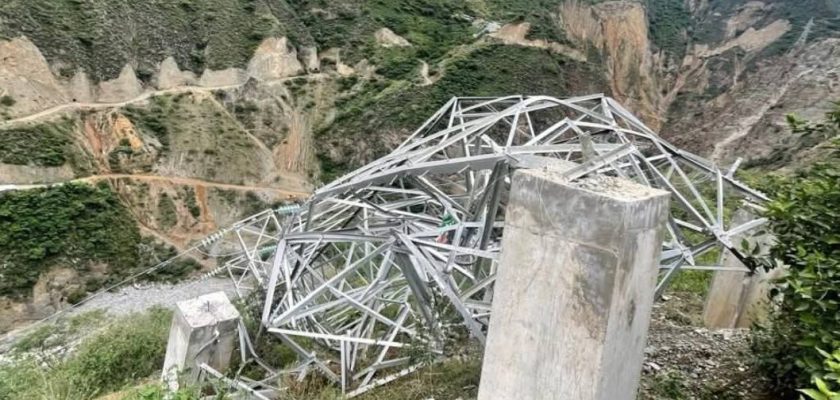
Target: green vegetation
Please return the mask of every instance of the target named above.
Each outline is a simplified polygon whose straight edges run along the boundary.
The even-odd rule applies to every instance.
[[[483,12],[491,19],[502,23],[515,22],[527,22],[532,26],[527,37],[531,39],[544,39],[559,42],[568,42],[561,26],[557,23],[553,14],[556,14],[560,1],[554,0],[527,0],[517,1],[495,0],[484,0]],[[597,3],[599,0],[584,0],[580,3]]]
[[[378,136],[396,132],[398,138],[414,129],[453,96],[495,96],[515,94],[539,94],[564,96],[601,91],[607,86],[597,66],[578,62],[546,50],[527,47],[489,44],[449,63],[440,80],[430,86],[416,87],[400,81],[394,83],[381,80],[365,81],[358,93],[338,103],[340,111],[333,124],[318,131],[319,140],[329,145],[320,147],[318,156],[323,174],[321,179],[326,181],[377,156],[381,156],[389,150],[389,144],[381,140],[373,140],[365,136],[377,132]],[[363,148],[358,143],[366,143]]]
[[[469,11],[462,2],[450,0],[369,0],[366,4],[367,10],[378,27],[386,27],[408,40],[417,49],[415,58],[430,60],[436,60],[442,56],[451,48],[466,41],[470,37],[471,31],[469,22],[463,18],[458,18],[458,15],[467,15]]]
[[[153,309],[147,313],[126,316],[119,319],[103,331],[83,341],[71,356],[64,360],[56,360],[48,366],[44,366],[32,358],[23,358],[8,364],[0,364],[0,400],[37,399],[63,399],[88,400],[135,383],[158,373],[163,362],[172,312],[162,309]]]
[[[826,354],[840,348],[840,249],[840,211],[836,208],[840,201],[840,150],[835,147],[833,152],[824,160],[791,176],[766,176],[762,186],[774,200],[768,205],[766,215],[770,221],[770,228],[777,241],[770,251],[770,257],[760,261],[766,268],[775,267],[778,261],[788,266],[787,273],[776,285],[774,291],[776,308],[769,325],[758,331],[753,345],[758,366],[772,381],[780,393],[791,395],[794,389],[808,387],[813,379],[819,378],[832,391],[840,390],[840,385],[835,384],[836,372],[833,367],[835,361]],[[840,116],[830,113],[825,124],[805,124],[816,129],[827,126],[840,127]],[[793,130],[803,129],[803,122],[794,120]],[[834,139],[834,145],[840,147],[840,139]]]
[[[649,23],[650,37],[657,47],[680,61],[683,57],[688,42],[686,32],[692,26],[692,19],[690,11],[686,8],[686,2],[682,0],[645,0]]]
[[[164,230],[170,229],[176,225],[178,221],[176,207],[174,202],[166,193],[162,193],[159,198],[158,202],[157,213],[158,211],[157,219],[159,226]]]
[[[9,107],[13,106],[16,102],[14,98],[8,95],[3,95],[0,99],[0,106]]]
[[[93,186],[82,184],[65,184],[48,188],[0,193],[0,264],[3,268],[0,272],[0,295],[23,295],[37,280],[40,274],[55,266],[65,266],[78,270],[84,270],[92,263],[105,263],[111,266],[114,273],[137,266],[137,245],[140,239],[139,232],[128,211],[107,185]]]
[[[304,44],[311,40],[284,1],[263,2],[258,0],[174,0],[147,2],[142,1],[118,2],[107,0],[11,0],[0,3],[0,36],[14,37],[24,35],[32,40],[41,50],[52,65],[65,65],[62,75],[70,76],[80,67],[97,80],[115,78],[126,63],[139,63],[135,67],[139,77],[148,79],[158,63],[171,54],[180,66],[198,72],[207,67],[215,69],[244,66],[261,40],[268,36],[287,35],[296,39],[296,44]]]
[[[667,372],[669,373],[655,375],[652,380],[651,387],[650,385],[651,391],[650,395],[654,398],[670,399],[675,400],[684,400],[688,399],[689,389],[685,382],[685,378],[681,373],[674,371]]]
[[[0,162],[9,164],[22,165],[32,165],[50,167],[61,166],[73,159],[72,148],[72,133],[73,125],[71,121],[65,120],[59,123],[34,125],[36,126],[0,130]]]
[[[191,187],[185,187],[185,203],[191,215],[195,218],[199,218],[201,215],[201,209],[197,202],[195,190]]]
[[[101,310],[95,310],[75,316],[66,320],[59,321],[51,324],[43,324],[16,342],[12,350],[16,354],[27,352],[37,351],[64,345],[74,338],[79,334],[83,334],[99,327],[105,322],[106,318],[105,312]]]
[[[148,108],[132,106],[125,107],[123,111],[133,124],[143,131],[151,134],[160,142],[162,151],[165,153],[169,150],[171,129],[168,123],[168,119],[175,116],[178,111],[177,105],[179,101],[172,102],[172,96],[157,96],[151,98],[151,104]]]
[[[258,178],[259,173],[249,166],[246,161],[252,159],[255,142],[231,114],[227,113],[223,106],[213,99],[189,95],[164,95],[151,98],[149,105],[124,107],[122,111],[142,134],[155,137],[160,144],[157,157],[169,157],[181,160],[183,170],[205,179],[235,183]]]
[[[195,259],[184,256],[174,259],[180,252],[174,247],[151,238],[143,238],[139,247],[138,257],[141,265],[138,266],[134,272],[138,272],[155,266],[164,261],[170,260],[170,263],[165,267],[144,276],[143,279],[153,281],[174,282],[201,268],[201,266]]]
[[[342,49],[342,62],[352,64],[378,51],[373,40],[374,32],[383,27],[389,28],[397,34],[407,39],[413,46],[405,51],[411,53],[415,59],[424,59],[431,62],[441,58],[449,49],[466,41],[473,32],[469,20],[463,17],[472,13],[462,2],[451,0],[366,0],[360,4],[346,1],[306,0],[292,1],[294,7],[319,49],[336,48]],[[383,56],[374,54],[374,61],[383,60]]]
[[[669,287],[669,291],[695,294],[699,296],[705,296],[708,291],[711,282],[712,274],[710,271],[694,270],[684,270],[679,272],[679,274],[671,283]]]

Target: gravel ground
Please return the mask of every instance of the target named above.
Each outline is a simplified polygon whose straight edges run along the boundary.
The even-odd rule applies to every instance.
[[[141,312],[155,306],[173,308],[177,302],[213,292],[224,291],[232,300],[237,297],[232,282],[227,278],[209,278],[170,284],[164,283],[142,284],[129,285],[113,292],[104,292],[86,302],[80,306],[67,311],[60,318],[65,318],[97,310],[104,310],[111,316],[119,316],[136,312]],[[10,332],[0,338],[0,355],[8,351],[18,339],[42,325],[37,323],[32,325]]]
[[[177,302],[214,292],[223,291],[232,299],[237,297],[232,282],[227,278],[209,278],[203,280],[183,282],[175,284],[158,284],[129,286],[115,292],[106,292],[75,309],[71,314],[76,314],[105,308],[111,315],[122,315],[142,311],[154,306],[162,306],[168,308],[173,308]]]
[[[702,302],[699,296],[688,294],[673,295],[666,301],[656,305],[651,323],[639,397],[640,400],[691,399],[703,400],[720,399],[768,400],[773,398],[766,393],[765,384],[755,372],[751,370],[749,349],[750,333],[748,329],[728,329],[711,331],[701,326]]]

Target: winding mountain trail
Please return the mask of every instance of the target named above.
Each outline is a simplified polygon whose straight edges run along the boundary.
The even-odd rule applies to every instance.
[[[231,85],[209,86],[181,86],[165,89],[154,90],[146,92],[136,97],[119,102],[97,102],[93,103],[85,102],[75,102],[67,103],[56,106],[28,115],[11,119],[4,121],[0,121],[0,128],[4,128],[35,121],[63,112],[68,111],[97,109],[121,107],[134,103],[145,101],[152,97],[169,94],[211,92],[215,90],[235,89],[244,86],[248,81]],[[301,78],[308,79],[321,79],[327,75],[324,73],[313,73],[272,80],[260,81],[265,84],[271,85]],[[257,79],[252,77],[248,79]]]
[[[154,175],[112,174],[103,174],[101,175],[94,175],[62,182],[43,184],[0,185],[0,192],[10,190],[24,190],[41,188],[70,183],[94,183],[105,180],[116,179],[127,179],[151,181],[160,181],[188,185],[221,188],[219,189],[271,192],[282,196],[299,197],[305,197],[311,194],[300,182],[294,187],[276,187],[244,185],[216,182],[193,178],[174,177]]]

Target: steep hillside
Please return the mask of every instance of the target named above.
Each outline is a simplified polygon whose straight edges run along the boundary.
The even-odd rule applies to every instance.
[[[783,128],[788,112],[810,117],[822,115],[840,95],[836,49],[840,44],[839,1],[653,0],[627,1],[565,0],[234,0],[165,0],[143,1],[81,0],[9,0],[0,4],[0,186],[74,182],[89,189],[76,192],[80,204],[107,194],[124,227],[166,255],[243,216],[270,205],[300,199],[319,184],[386,153],[451,96],[490,96],[514,94],[544,94],[563,97],[604,91],[620,100],[671,141],[726,164],[744,156],[749,165],[775,168],[806,162],[820,152],[821,138],[790,137]],[[0,317],[0,331],[28,315],[46,313],[40,291],[67,269],[84,272],[72,280],[85,291],[142,263],[144,255],[133,251],[130,262],[93,258],[80,264],[70,264],[72,248],[45,246],[57,253],[20,277],[5,301],[14,303],[12,315]],[[0,235],[0,250],[16,268],[27,265],[28,242]],[[37,214],[43,203],[19,200],[17,193],[0,192],[0,205],[15,204],[15,216]],[[21,227],[21,235],[35,234],[28,221],[0,214],[0,223]],[[85,213],[67,213],[69,224],[85,223]],[[86,275],[93,265],[100,267],[99,278],[88,285]],[[60,187],[38,189],[44,198],[61,194]],[[70,300],[51,288],[56,302],[49,310]]]

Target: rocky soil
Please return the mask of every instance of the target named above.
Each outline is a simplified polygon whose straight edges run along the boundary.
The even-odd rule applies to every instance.
[[[710,330],[702,327],[702,297],[692,293],[676,293],[656,305],[650,328],[639,398],[650,400],[681,399],[689,400],[724,399],[768,400],[774,398],[766,392],[765,385],[757,373],[751,370],[749,349],[750,333],[748,329]]]
[[[177,302],[189,299],[213,292],[223,291],[231,298],[236,298],[235,290],[229,278],[212,278],[193,280],[171,284],[162,284],[128,285],[113,292],[104,292],[79,306],[65,311],[61,316],[63,320],[90,313],[101,311],[106,313],[110,318],[144,311],[154,307],[173,308]],[[42,324],[35,324],[19,330],[10,332],[4,336],[0,337],[0,355],[10,350],[19,339],[33,332],[50,321]],[[91,332],[84,332],[85,336]]]

